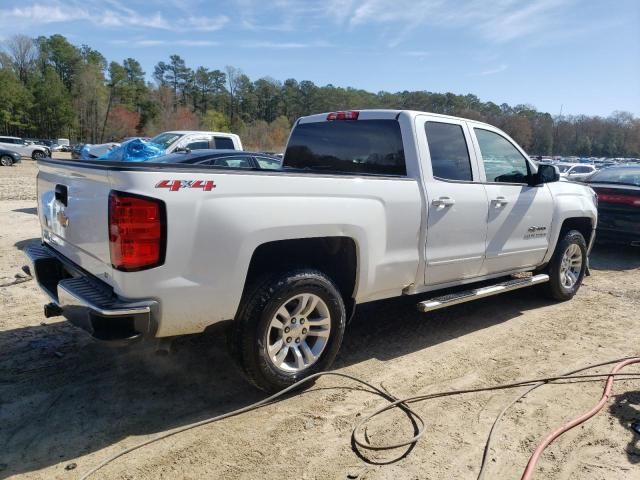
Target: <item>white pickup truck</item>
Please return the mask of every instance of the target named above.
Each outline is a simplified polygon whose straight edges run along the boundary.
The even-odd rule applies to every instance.
[[[42,229],[42,243],[27,248],[28,268],[52,300],[45,308],[45,316],[62,315],[99,339],[119,342],[197,333],[219,322],[229,322],[230,349],[248,378],[259,388],[272,392],[331,365],[339,349],[346,324],[357,304],[403,295],[419,295],[418,310],[426,312],[457,303],[538,284],[557,300],[568,300],[577,292],[584,275],[597,221],[596,196],[588,186],[558,180],[557,170],[548,164],[536,167],[514,141],[493,126],[459,118],[411,111],[368,110],[315,115],[298,119],[291,133],[281,172],[171,164],[40,160],[38,178],[38,211]]]

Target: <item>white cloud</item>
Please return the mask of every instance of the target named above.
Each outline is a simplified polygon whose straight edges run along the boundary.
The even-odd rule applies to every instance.
[[[430,55],[430,52],[417,50],[413,50],[415,51],[408,51],[402,52],[402,55],[412,57],[425,57]]]
[[[219,46],[220,42],[208,40],[172,40],[172,41],[153,39],[131,39],[127,40],[121,39],[116,39],[109,42],[114,45],[126,45],[132,47],[153,47],[171,45],[194,47],[204,47]]]
[[[259,41],[257,42],[251,42],[241,45],[246,48],[255,48],[278,49],[293,49],[316,48],[321,48],[333,46],[330,43],[322,41],[312,42],[308,43],[286,42]]]
[[[471,29],[488,40],[498,43],[508,42],[520,38],[541,34],[550,28],[559,27],[564,9],[575,0],[531,0],[524,2],[517,0],[458,0],[454,3],[446,0],[363,0],[356,2],[349,0],[331,0],[326,4],[325,13],[339,24],[344,24],[351,28],[363,27],[376,24],[397,27],[395,35],[389,42],[390,46],[395,46],[403,42],[411,32],[423,27],[446,27]]]
[[[508,67],[505,63],[494,68],[487,69],[477,73],[477,75],[481,76],[485,76],[497,74],[507,70]]]
[[[0,25],[12,25],[19,21],[22,26],[35,26],[44,24],[78,22],[84,21],[100,27],[115,28],[129,27],[177,31],[185,30],[206,32],[219,30],[229,22],[229,18],[223,15],[208,17],[196,17],[192,16],[167,19],[160,11],[138,12],[115,0],[107,0],[101,3],[93,1],[80,1],[74,0],[63,3],[43,4],[37,3],[29,6],[0,9]]]

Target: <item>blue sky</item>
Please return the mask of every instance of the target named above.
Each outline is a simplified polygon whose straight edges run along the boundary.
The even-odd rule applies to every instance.
[[[377,91],[426,90],[438,92],[474,93],[484,100],[513,104],[526,103],[557,115],[562,104],[564,113],[608,115],[615,110],[627,110],[640,117],[640,0],[261,0],[18,0],[0,0],[0,39],[19,32],[33,36],[61,33],[77,45],[86,44],[101,51],[108,59],[121,61],[129,56],[139,59],[150,79],[154,64],[174,53],[184,57],[188,65],[222,69],[227,65],[238,67],[255,80],[266,75],[282,81],[289,78]]]

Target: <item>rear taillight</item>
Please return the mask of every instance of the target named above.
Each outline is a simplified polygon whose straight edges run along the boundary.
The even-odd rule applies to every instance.
[[[166,232],[166,218],[165,205],[161,200],[119,192],[111,191],[109,198],[109,237],[111,261],[114,268],[123,271],[134,271],[152,268],[161,265],[164,260],[164,256]]]
[[[640,197],[636,196],[629,195],[616,193],[598,193],[597,196],[599,203],[620,204],[625,205],[636,206],[640,207]]]
[[[340,111],[336,112],[332,112],[327,115],[327,121],[344,120],[357,120],[359,115],[359,111]]]

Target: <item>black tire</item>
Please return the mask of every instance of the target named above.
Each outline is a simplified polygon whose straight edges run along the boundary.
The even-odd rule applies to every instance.
[[[330,278],[321,272],[313,269],[301,269],[267,277],[246,291],[234,323],[229,332],[229,346],[231,353],[250,382],[258,388],[269,393],[278,391],[308,376],[329,368],[333,362],[342,342],[346,321],[345,305],[337,288]],[[267,350],[270,323],[278,310],[294,297],[305,293],[317,295],[324,302],[330,315],[330,333],[323,350],[316,361],[303,370],[296,372],[286,372],[278,368],[269,357]]]
[[[38,160],[42,159],[46,157],[46,155],[43,151],[37,150],[36,150],[32,152],[32,157],[34,160]]]
[[[571,299],[577,292],[580,287],[584,277],[587,265],[587,247],[586,242],[582,234],[576,230],[568,230],[561,233],[553,255],[547,267],[545,272],[549,275],[550,279],[548,283],[544,285],[548,295],[553,299],[560,301],[566,301]],[[569,287],[563,283],[563,275],[562,268],[564,253],[573,245],[577,245],[580,251],[582,263],[575,283]]]
[[[12,166],[14,162],[12,157],[8,155],[4,155],[0,157],[0,165],[5,166]]]

